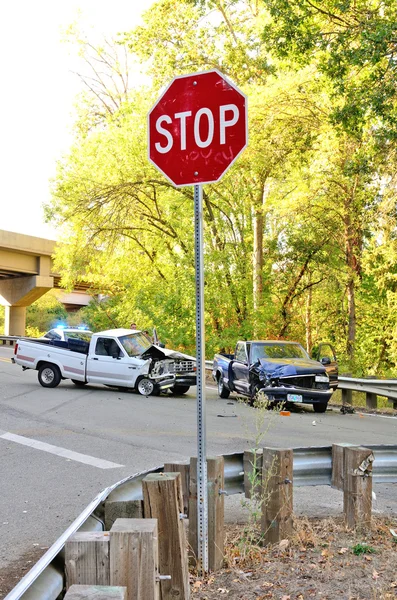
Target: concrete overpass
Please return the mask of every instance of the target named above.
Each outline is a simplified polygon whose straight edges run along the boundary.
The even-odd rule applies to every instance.
[[[55,272],[52,257],[55,251],[56,241],[0,230],[0,304],[5,306],[5,318],[4,335],[24,335],[26,323],[26,308],[52,288],[60,286],[60,275]],[[85,292],[85,286],[69,294],[64,293],[60,299],[67,307],[79,307],[88,304],[90,298]]]

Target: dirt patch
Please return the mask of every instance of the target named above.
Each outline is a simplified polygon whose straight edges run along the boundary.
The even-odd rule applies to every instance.
[[[254,534],[241,527],[227,526],[227,548],[224,569],[203,580],[192,577],[192,598],[196,600],[218,600],[224,598],[247,600],[306,600],[314,598],[321,600],[345,599],[350,600],[397,600],[397,540],[389,531],[397,526],[396,520],[374,518],[371,531],[361,535],[347,530],[343,523],[343,518],[318,520],[320,519],[295,519],[295,533],[292,540],[284,540],[278,545],[265,548],[256,543]]]
[[[295,532],[293,538],[271,547],[262,547],[259,542],[260,533],[243,525],[226,525],[226,544],[225,567],[221,571],[211,574],[203,580],[193,575],[191,581],[192,600],[220,600],[224,599],[255,600],[333,600],[337,599],[352,600],[397,600],[397,540],[389,530],[397,530],[397,519],[374,517],[370,532],[360,534],[347,530],[341,517],[323,519],[298,517],[294,520]],[[36,548],[24,554],[18,561],[0,569],[0,599],[3,599],[45,552],[44,548]]]
[[[9,564],[5,567],[0,568],[0,599],[3,599],[16,585],[41,557],[46,552],[47,548],[34,547],[35,548],[26,552],[17,560]]]

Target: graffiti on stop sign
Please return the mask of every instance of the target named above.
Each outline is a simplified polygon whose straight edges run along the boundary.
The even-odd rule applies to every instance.
[[[175,186],[193,185],[218,181],[247,145],[247,103],[245,95],[232,83],[216,70],[206,72],[176,77],[170,84],[160,97],[148,115],[149,149],[149,159]]]

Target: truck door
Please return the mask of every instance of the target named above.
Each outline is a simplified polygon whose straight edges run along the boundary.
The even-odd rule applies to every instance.
[[[139,371],[138,361],[142,365],[142,361],[128,357],[115,338],[98,337],[95,346],[94,353],[89,354],[87,361],[87,381],[91,383],[98,383],[112,385],[116,385],[122,387],[133,387]]]
[[[334,391],[337,387],[338,383],[338,364],[336,358],[335,352],[331,344],[327,343],[320,343],[317,350],[316,355],[316,359],[323,364],[329,377],[330,382],[330,386]]]
[[[246,395],[249,394],[249,371],[248,358],[246,344],[243,342],[239,342],[236,347],[235,358],[232,364],[233,383],[236,391],[240,392]]]

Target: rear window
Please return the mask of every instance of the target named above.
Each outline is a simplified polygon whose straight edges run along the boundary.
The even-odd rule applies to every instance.
[[[66,341],[68,339],[77,339],[85,341],[89,343],[91,339],[92,333],[86,331],[83,331],[79,332],[66,332],[64,333]]]

